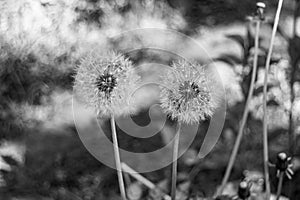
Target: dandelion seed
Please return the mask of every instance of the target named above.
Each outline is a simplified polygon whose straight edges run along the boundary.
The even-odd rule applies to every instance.
[[[192,63],[182,60],[181,60],[172,64],[173,69],[163,77],[163,84],[161,94],[161,106],[165,113],[167,113],[173,120],[177,120],[189,124],[198,122],[212,115],[215,105],[212,99],[212,94],[208,84],[209,83],[206,77],[203,67],[198,64]]]
[[[133,101],[130,101],[131,95],[139,80],[139,76],[134,73],[132,62],[120,54],[112,52],[104,56],[94,52],[83,58],[77,69],[77,73],[75,79],[74,90],[76,97],[88,106],[96,109],[98,115],[109,117],[112,113],[116,116],[131,114],[136,111],[136,107],[134,106]]]

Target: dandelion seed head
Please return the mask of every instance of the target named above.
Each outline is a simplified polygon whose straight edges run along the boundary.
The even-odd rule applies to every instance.
[[[99,91],[103,92],[107,95],[109,95],[115,87],[117,84],[117,78],[113,76],[113,75],[109,73],[104,73],[106,74],[101,75],[98,77],[97,77],[95,85],[96,84],[97,86]]]
[[[171,119],[181,121],[188,124],[200,122],[198,121],[203,120],[212,115],[215,105],[212,99],[212,96],[203,66],[193,63],[182,60],[172,63],[172,70],[164,75],[162,76],[163,86],[161,86],[161,93],[160,97],[161,101],[161,106],[164,112],[169,115]]]
[[[96,111],[98,116],[107,117],[113,114],[116,116],[131,114],[136,111],[136,108],[133,101],[131,101],[131,95],[140,79],[140,78],[134,71],[133,63],[127,58],[121,54],[112,52],[102,55],[96,52],[91,52],[82,59],[80,65],[77,67],[76,72],[74,88],[74,92],[78,100],[79,100],[89,107],[93,107]]]

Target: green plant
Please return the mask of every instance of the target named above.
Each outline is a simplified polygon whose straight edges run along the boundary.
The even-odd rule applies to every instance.
[[[212,91],[205,73],[203,66],[196,63],[191,63],[185,60],[181,60],[177,62],[173,62],[171,71],[162,77],[163,81],[163,85],[160,97],[162,109],[171,119],[177,121],[176,133],[174,141],[173,150],[172,179],[171,196],[172,200],[176,199],[177,164],[179,146],[179,142],[182,123],[189,123],[187,124],[197,123],[201,120],[203,120],[207,117],[211,116],[216,105],[216,100],[212,98]],[[164,87],[168,85],[168,88]]]
[[[100,55],[94,52],[90,52],[82,61],[77,69],[77,73],[75,79],[74,88],[75,96],[86,105],[95,109],[98,118],[109,117],[110,119],[113,143],[116,167],[121,195],[123,200],[126,200],[126,195],[121,166],[118,142],[115,123],[115,116],[125,115],[132,113],[136,110],[134,105],[132,105],[130,101],[130,96],[134,89],[140,77],[134,73],[131,61],[120,54],[117,54],[113,52],[106,55]]]
[[[264,19],[260,16],[256,16],[256,29],[255,33],[254,52],[253,67],[250,85],[246,103],[245,108],[242,119],[239,129],[238,135],[228,164],[221,186],[218,192],[217,191],[217,195],[221,195],[227,183],[237,155],[240,144],[242,139],[244,128],[245,127],[249,112],[249,106],[250,102],[252,99],[253,92],[254,90],[254,86],[256,78],[256,74],[258,63],[258,55],[259,41],[260,25],[262,19]],[[258,7],[259,11],[260,7]],[[246,56],[248,53],[247,51]]]
[[[266,59],[265,70],[264,82],[263,93],[263,109],[264,113],[263,122],[263,134],[264,160],[265,183],[266,187],[266,199],[270,199],[270,193],[271,193],[269,177],[269,168],[268,163],[269,165],[269,152],[268,147],[269,149],[268,142],[268,126],[267,105],[267,101],[268,77],[273,49],[274,42],[277,29],[279,23],[279,19],[282,7],[283,1],[284,0],[279,0],[278,5],[278,6],[275,17],[274,22],[271,38],[267,57]]]

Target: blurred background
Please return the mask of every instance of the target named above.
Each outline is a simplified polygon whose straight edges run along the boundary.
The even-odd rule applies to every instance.
[[[103,51],[120,45],[121,41],[114,41],[113,36],[128,30],[139,28],[152,28],[171,29],[190,36],[208,52],[195,58],[204,63],[213,60],[225,88],[227,97],[227,114],[221,137],[211,153],[202,160],[195,159],[204,138],[210,120],[202,122],[196,137],[190,148],[179,160],[179,186],[184,193],[182,199],[192,198],[191,196],[205,197],[212,196],[220,183],[226,168],[238,130],[239,121],[242,116],[249,87],[252,69],[254,37],[254,25],[249,18],[256,10],[256,1],[250,0],[117,0],[0,0],[0,172],[0,198],[5,200],[16,199],[24,200],[77,199],[91,200],[96,199],[120,199],[119,195],[116,171],[105,166],[95,159],[85,148],[78,136],[72,114],[72,91],[75,67],[79,64],[80,58],[93,48]],[[300,150],[299,145],[300,123],[300,75],[299,71],[300,47],[300,10],[299,1],[285,0],[272,56],[268,98],[269,120],[269,146],[271,162],[275,162],[276,154],[283,151],[293,156],[295,176],[292,180],[284,180],[283,194],[293,200],[300,199]],[[263,168],[262,137],[262,93],[264,68],[277,2],[269,0],[266,3],[266,21],[262,26],[260,38],[261,43],[258,70],[254,94],[244,136],[227,191],[233,194],[237,183],[241,178],[244,170],[248,170],[250,175],[262,177]],[[137,152],[145,152],[157,149],[165,145],[174,136],[173,123],[169,120],[160,133],[148,139],[140,139],[131,137],[119,130],[119,141],[121,148]],[[168,63],[171,59],[167,55],[141,51],[131,56],[144,80],[155,79],[160,72],[160,68],[155,64],[140,64],[158,59],[162,63]],[[140,111],[133,118],[138,124],[145,125],[149,123],[148,111],[150,106],[157,101],[158,88],[150,87],[139,93]],[[128,191],[132,191],[132,199],[157,199],[155,195],[129,177],[125,177]],[[170,166],[166,168],[143,175],[167,191],[170,174]],[[275,192],[277,183],[276,170],[271,169],[271,189]],[[109,124],[104,121],[105,132],[110,135]],[[159,40],[155,35],[147,35],[148,39]],[[91,119],[90,115],[84,115],[83,119]],[[187,46],[186,53],[192,53]]]

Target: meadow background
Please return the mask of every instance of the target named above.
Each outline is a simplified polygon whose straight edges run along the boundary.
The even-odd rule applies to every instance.
[[[75,128],[72,113],[72,92],[74,69],[83,55],[93,48],[97,48],[101,51],[119,45],[113,36],[127,30],[139,28],[168,28],[185,34],[195,39],[209,54],[201,54],[197,59],[202,62],[213,59],[227,93],[227,111],[226,120],[221,137],[211,153],[201,161],[192,160],[200,147],[209,121],[203,122],[196,139],[189,150],[179,160],[179,176],[183,177],[181,185],[188,195],[211,196],[221,182],[238,129],[238,124],[243,112],[250,81],[254,29],[252,25],[248,26],[247,17],[255,12],[255,0],[185,0],[141,0],[20,0],[16,1],[0,0],[0,172],[0,198],[29,200],[42,199],[119,199],[116,172],[106,167],[89,154],[80,141]],[[300,199],[300,151],[299,144],[300,122],[300,81],[298,61],[300,56],[300,23],[293,23],[300,15],[300,9],[293,0],[285,0],[274,48],[271,70],[271,75],[268,95],[270,99],[268,103],[270,121],[269,132],[270,158],[273,162],[277,153],[284,150],[294,156],[294,169],[296,173],[293,180],[286,180],[283,193],[292,200]],[[270,38],[273,19],[277,1],[264,1],[267,5],[266,17],[269,21],[263,24],[261,35],[261,51],[253,101],[243,140],[231,179],[233,184],[241,178],[242,172],[246,169],[260,174],[263,168],[262,149],[262,90],[264,70],[264,62]],[[161,133],[147,140],[139,140],[120,132],[120,147],[133,151],[149,151],[163,146],[174,135],[171,121]],[[158,89],[150,87],[140,92],[140,111],[134,118],[136,122],[145,125],[150,121],[147,112],[150,105],[157,101]],[[144,52],[133,56],[144,80],[154,78],[161,72],[156,64],[140,64],[156,58],[151,52]],[[151,181],[164,185],[170,177],[169,167],[144,175]],[[276,171],[271,169],[272,192],[276,189],[277,180],[275,175]],[[160,40],[154,35],[148,35],[150,40]],[[145,191],[143,198],[154,198]],[[82,118],[91,119],[88,114]]]

